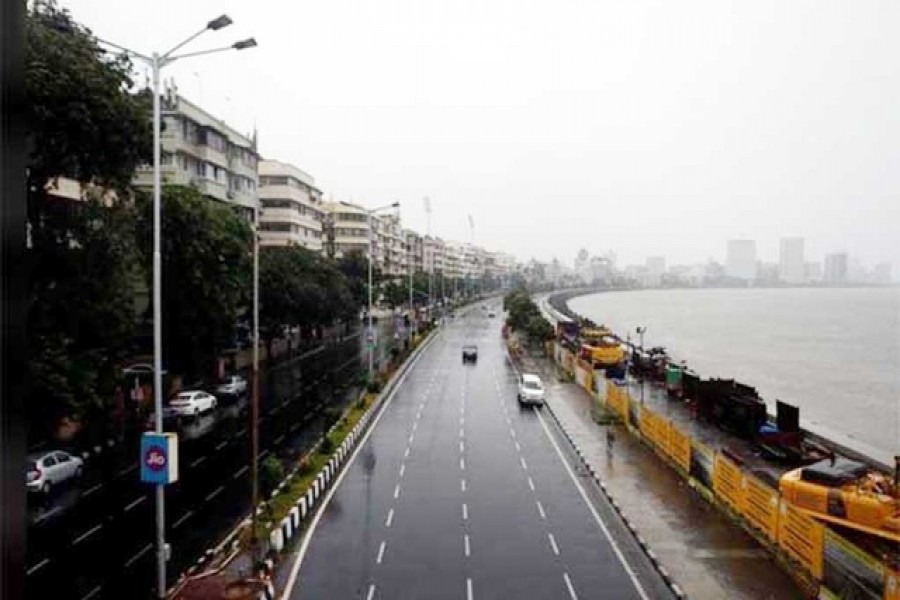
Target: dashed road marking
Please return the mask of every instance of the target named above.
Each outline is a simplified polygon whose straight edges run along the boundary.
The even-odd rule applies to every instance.
[[[465,555],[466,557],[470,557],[471,551],[470,544],[470,540],[468,534],[464,534],[464,549]]]
[[[152,549],[153,545],[151,544],[147,544],[139,551],[127,561],[124,565],[125,568],[128,568],[138,560],[145,554]]]
[[[461,490],[462,492],[466,492],[467,487],[465,479],[461,479]]]
[[[394,510],[392,507],[389,511],[385,524],[385,528],[390,528],[393,520],[394,514]]]
[[[528,483],[531,490],[533,493],[535,490],[535,486],[533,481],[531,477],[529,475],[528,479]]]
[[[278,445],[284,440],[285,436],[286,435],[281,435],[273,440],[273,444],[276,445]]]
[[[536,501],[536,503],[541,519],[546,520],[546,514],[542,505],[540,501]]]
[[[575,591],[570,578],[567,572],[564,572],[563,577],[572,600],[578,600],[578,597]]]
[[[415,435],[414,433],[409,436],[408,441],[409,445],[411,445],[414,443]]]
[[[26,573],[29,576],[40,569],[45,566],[50,562],[49,558],[46,558],[41,561],[28,569]]]
[[[240,469],[232,475],[232,479],[239,479],[242,475],[248,471],[249,467],[245,465],[245,466]]]
[[[410,448],[408,445],[407,447],[404,454],[404,458],[408,458],[410,453]]]
[[[190,464],[191,469],[192,468],[196,468],[199,464],[201,464],[206,461],[207,458],[208,457],[204,456],[197,459]]]
[[[373,600],[375,593],[376,588],[374,584],[370,584],[370,585],[367,596],[367,600]]]
[[[472,580],[471,578],[467,578],[467,600],[473,600],[473,589]]]
[[[82,493],[82,497],[85,497],[97,491],[102,488],[103,485],[104,484],[100,483],[95,485],[86,491]]]
[[[405,464],[402,464],[400,468],[399,475],[402,478],[404,476],[405,470]]]
[[[99,523],[98,525],[87,531],[73,540],[72,545],[73,547],[86,539],[101,529],[103,525]]]
[[[515,445],[517,452],[521,452],[521,448],[519,442],[517,441],[515,441]]]
[[[215,451],[219,451],[230,443],[227,439],[215,446]]]
[[[36,524],[63,510],[61,506],[57,506],[46,512],[39,517],[34,520]]]
[[[381,565],[386,546],[386,542],[382,541],[377,555],[376,562],[376,563]]]
[[[213,499],[223,491],[224,491],[224,486],[219,486],[218,488],[205,497],[204,501],[209,502]]]
[[[524,458],[525,457],[520,457],[520,462],[522,466],[523,469],[527,470],[527,464]]]
[[[89,592],[80,599],[82,600],[89,600],[95,596],[101,591],[102,587],[103,586],[99,585],[95,587]]]
[[[462,506],[462,510],[463,520],[468,520],[468,511],[467,504],[463,502]]]
[[[554,537],[552,533],[548,533],[548,536],[551,547],[553,551],[556,556],[559,556],[560,552],[558,546]]]
[[[394,495],[394,499],[398,499],[400,494],[400,485],[399,483],[395,486]]]
[[[516,431],[514,429],[510,428],[510,432],[512,437],[515,438],[517,437]]]
[[[464,442],[465,441],[460,440],[459,443],[459,451],[460,453],[464,453],[464,447],[465,449]]]
[[[147,500],[147,496],[145,495],[138,498],[130,503],[124,507],[124,512],[128,512],[143,502]]]
[[[139,465],[136,463],[126,468],[119,471],[118,476],[123,476],[128,474],[132,472],[137,469]]]
[[[189,510],[177,520],[173,523],[172,528],[177,529],[181,525],[194,514],[193,511]]]
[[[460,428],[459,433],[459,437],[462,438],[464,437],[464,432],[463,428]]]
[[[461,470],[465,470],[465,459],[461,457],[460,460],[460,468]]]

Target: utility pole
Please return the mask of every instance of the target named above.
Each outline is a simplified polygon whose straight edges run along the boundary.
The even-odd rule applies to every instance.
[[[647,329],[646,325],[645,327],[638,326],[636,329],[636,333],[640,336],[640,344],[641,356],[642,362],[644,357],[644,335]],[[644,402],[644,377],[643,371],[640,380],[640,401],[642,405]]]
[[[251,473],[252,487],[251,518],[251,547],[254,566],[260,562],[259,548],[259,541],[257,537],[257,509],[259,502],[259,356],[260,341],[259,336],[259,217],[260,209],[258,205],[254,211],[253,247],[253,333],[251,411]]]
[[[429,321],[433,320],[433,306],[434,302],[433,291],[435,263],[435,251],[436,245],[431,237],[431,204],[430,197],[425,196],[423,200],[426,214],[427,229],[426,230],[430,246],[429,283],[428,306],[427,314]]]

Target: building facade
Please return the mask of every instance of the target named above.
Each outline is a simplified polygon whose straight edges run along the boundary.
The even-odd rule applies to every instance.
[[[314,186],[314,178],[293,165],[273,160],[262,160],[259,164],[259,178],[260,226],[261,245],[268,246],[298,245],[319,252],[323,251],[323,223],[326,216],[320,190]]]
[[[331,246],[330,251],[335,258],[341,258],[349,252],[354,250],[362,252],[364,256],[369,257],[369,234],[368,215],[365,209],[357,205],[346,202],[325,202],[323,206],[325,210],[328,233],[326,242]]]
[[[799,237],[783,238],[780,240],[779,269],[779,277],[782,282],[793,284],[806,282],[804,251],[804,239]]]
[[[747,281],[752,281],[756,279],[757,262],[756,253],[756,242],[753,240],[729,240],[727,243],[726,274],[730,277],[740,279]]]
[[[167,184],[193,187],[209,198],[231,205],[244,217],[251,221],[258,206],[258,156],[255,137],[244,135],[177,94],[177,90],[171,83],[161,100],[161,113],[163,129],[161,133],[161,176],[163,184]],[[143,165],[136,170],[133,182],[136,187],[150,188],[153,184],[153,165]]]
[[[825,256],[824,273],[824,282],[830,284],[843,284],[848,282],[848,255],[845,253],[833,253]]]

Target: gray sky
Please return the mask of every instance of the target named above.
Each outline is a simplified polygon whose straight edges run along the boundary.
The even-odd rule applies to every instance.
[[[448,0],[210,1],[60,0],[97,35],[141,51],[166,50],[224,11],[236,25],[203,36],[189,47],[201,49],[254,35],[261,45],[254,50],[193,59],[166,69],[183,94],[244,131],[257,125],[263,156],[290,162],[312,174],[327,195],[373,205],[400,199],[405,225],[425,230],[424,195],[433,198],[432,233],[464,241],[471,239],[466,214],[473,214],[479,244],[526,258],[559,258],[570,263],[581,246],[596,254],[613,249],[622,263],[642,262],[647,255],[664,254],[671,263],[724,258],[725,239],[755,237],[761,259],[777,261],[779,236],[805,236],[808,260],[843,249],[869,263],[888,260],[900,271],[900,40],[900,3],[895,0],[791,1]]]

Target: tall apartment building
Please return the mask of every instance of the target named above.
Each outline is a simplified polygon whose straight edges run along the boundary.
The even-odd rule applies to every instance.
[[[406,267],[407,261],[405,247],[405,239],[401,225],[399,215],[373,215],[372,220],[375,236],[374,251],[377,265],[385,277],[395,278],[407,275]]]
[[[453,279],[460,279],[466,277],[465,264],[465,245],[459,242],[447,241],[444,244],[444,265],[443,274],[447,277]]]
[[[349,252],[355,250],[361,251],[368,258],[369,250],[368,216],[365,209],[358,205],[346,202],[324,202],[323,206],[328,224],[328,238],[327,243],[331,246],[330,250],[335,258],[340,258]]]
[[[163,129],[161,133],[161,177],[164,184],[191,186],[210,198],[233,206],[244,217],[251,221],[258,206],[258,156],[256,139],[242,134],[179,95],[174,85],[170,85],[161,99],[161,112]],[[146,165],[137,169],[133,180],[134,186],[150,188],[153,184],[153,165]]]
[[[403,235],[405,239],[405,244],[407,257],[406,261],[407,269],[411,269],[413,273],[424,271],[424,241],[422,236],[414,231],[407,229],[403,229]]]
[[[804,239],[800,237],[793,237],[780,239],[779,272],[779,277],[782,282],[794,284],[801,283],[806,280],[804,253]]]
[[[323,250],[323,224],[325,213],[321,192],[315,185],[312,177],[293,165],[273,160],[262,160],[259,164],[259,200],[261,208],[260,219],[261,246],[274,246],[297,245],[319,252]]]
[[[446,265],[446,244],[442,239],[429,236],[423,237],[423,262],[424,270],[428,273],[437,274],[444,273]]]
[[[848,282],[848,255],[845,253],[833,253],[825,256],[824,275],[824,279],[825,283],[838,284],[842,284]]]
[[[756,253],[756,244],[754,240],[729,240],[727,243],[726,274],[730,277],[741,279],[748,281],[753,281],[756,277],[757,264]]]

